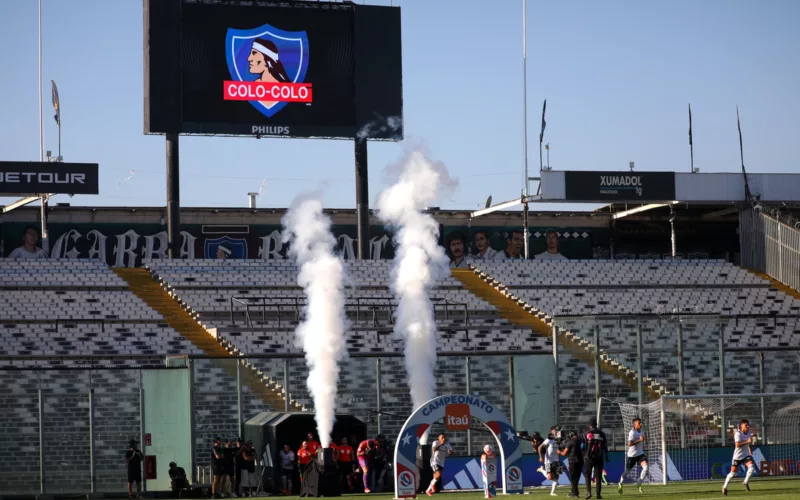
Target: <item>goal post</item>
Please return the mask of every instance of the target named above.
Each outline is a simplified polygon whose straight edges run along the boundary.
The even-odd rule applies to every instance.
[[[643,405],[632,404],[605,399],[604,405],[614,402],[620,409],[622,428],[613,429],[614,434],[626,437],[634,419],[638,417],[642,421],[645,440],[645,453],[649,460],[650,482],[666,484],[671,481],[709,480],[720,474],[724,463],[730,463],[733,446],[733,435],[742,419],[749,419],[756,441],[751,447],[759,475],[800,475],[800,392],[784,393],[745,393],[737,394],[669,395]],[[620,420],[614,424],[619,428]],[[622,448],[627,449],[626,442]]]

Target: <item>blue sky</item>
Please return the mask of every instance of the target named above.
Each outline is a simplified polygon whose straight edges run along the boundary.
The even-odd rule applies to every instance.
[[[734,106],[740,105],[747,170],[755,172],[799,172],[800,139],[800,2],[789,0],[754,1],[722,0],[651,2],[629,0],[593,1],[528,1],[528,102],[530,169],[538,169],[538,138],[542,100],[548,98],[546,141],[550,143],[553,169],[625,169],[632,159],[640,170],[688,170],[687,103],[692,102],[696,166],[706,173],[740,169]],[[406,144],[424,141],[435,158],[444,161],[461,186],[441,207],[475,209],[491,194],[496,202],[518,196],[522,183],[522,0],[394,0],[402,7],[404,92]],[[165,149],[163,136],[143,136],[142,0],[43,0],[43,66],[46,149],[57,150],[57,131],[50,106],[49,80],[58,82],[63,110],[63,154],[66,161],[100,163],[101,195],[55,198],[76,205],[122,205],[159,206],[165,203]],[[264,178],[269,180],[258,207],[286,207],[300,190],[325,186],[325,205],[344,208],[355,206],[352,142],[344,141],[185,137],[181,139],[182,205],[187,206],[246,206],[246,192],[257,191]],[[0,160],[37,160],[39,151],[37,77],[37,2],[33,0],[1,0],[0,9],[0,68]],[[371,203],[386,184],[382,169],[402,155],[404,143],[371,143],[369,149]]]

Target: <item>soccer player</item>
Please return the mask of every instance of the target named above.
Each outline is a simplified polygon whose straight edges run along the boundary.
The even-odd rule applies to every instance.
[[[755,470],[755,466],[750,446],[752,443],[752,436],[748,419],[741,419],[738,430],[734,433],[735,450],[733,455],[731,469],[725,480],[722,490],[723,495],[727,495],[727,488],[730,481],[735,476],[740,465],[745,465],[747,468],[746,476],[742,484],[748,492],[750,491],[749,480]]]
[[[310,468],[310,464],[312,460],[312,455],[309,449],[307,440],[301,443],[301,447],[298,451],[296,455],[299,468],[300,478],[301,484],[306,483],[305,478],[307,473]]]
[[[496,498],[496,483],[497,479],[496,468],[496,461],[495,464],[494,472],[489,471],[487,463],[488,462],[496,459],[491,445],[485,445],[483,450],[484,452],[481,457],[481,463],[482,475],[484,486],[484,492],[485,498]]]
[[[441,478],[447,455],[452,454],[453,449],[447,440],[446,433],[441,433],[432,445],[431,464],[433,471],[433,478],[426,493],[430,496],[437,491],[437,484]]]
[[[368,439],[361,442],[358,447],[356,452],[359,464],[363,473],[363,477],[364,493],[370,493],[369,484],[369,467],[370,457],[374,452],[376,444],[374,440]]]
[[[544,470],[542,471],[546,478],[552,482],[551,491],[550,496],[556,496],[555,491],[558,485],[559,470],[560,466],[558,447],[555,434],[558,428],[551,427],[548,437],[538,448],[539,462],[543,461],[542,455],[544,451]]]
[[[619,494],[623,494],[623,482],[625,477],[630,471],[635,469],[637,465],[641,465],[642,470],[636,485],[640,493],[642,493],[642,483],[648,472],[648,462],[643,450],[645,438],[642,432],[642,423],[639,417],[633,419],[633,426],[628,435],[628,449],[626,455],[626,464],[625,469],[620,478],[618,485],[618,490]]]

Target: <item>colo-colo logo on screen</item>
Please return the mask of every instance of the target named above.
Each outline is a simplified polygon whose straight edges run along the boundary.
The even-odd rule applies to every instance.
[[[309,44],[306,32],[290,32],[278,29],[267,23],[257,28],[246,30],[229,28],[226,37],[226,57],[231,80],[224,81],[223,86],[224,100],[247,101],[269,119],[289,103],[312,103],[312,85],[304,82],[309,64]],[[253,133],[281,134],[288,133],[288,127],[265,127],[284,130],[256,130],[264,127],[253,126]]]

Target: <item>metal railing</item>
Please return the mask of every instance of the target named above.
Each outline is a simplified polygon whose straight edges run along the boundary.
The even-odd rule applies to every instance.
[[[792,226],[783,222],[779,212],[777,218],[753,209],[747,209],[740,212],[740,235],[741,261],[742,265],[765,273],[784,284],[800,291],[800,230],[796,221]]]
[[[237,317],[243,307],[243,324],[249,328],[255,328],[252,311],[260,312],[261,322],[265,323],[269,319],[276,321],[279,328],[286,319],[282,313],[289,312],[293,322],[300,321],[303,307],[307,304],[305,298],[289,296],[282,297],[268,296],[232,296],[229,300],[229,325],[235,326]],[[387,325],[394,326],[395,299],[391,297],[371,297],[365,298],[355,297],[349,299],[345,306],[345,312],[357,323],[368,320],[374,328],[381,326],[381,319],[385,319]],[[464,326],[468,326],[470,317],[467,303],[440,298],[431,298],[435,311],[443,311],[444,320],[449,320],[451,315],[456,312],[462,314]]]

